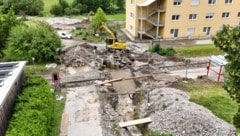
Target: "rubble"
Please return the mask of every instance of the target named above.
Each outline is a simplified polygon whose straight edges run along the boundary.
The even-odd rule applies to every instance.
[[[172,88],[161,88],[152,90],[149,94],[149,103],[146,101],[143,103],[140,109],[141,111],[139,116],[144,117],[150,116],[154,121],[148,125],[150,129],[161,132],[165,132],[170,133],[174,135],[181,136],[188,136],[186,135],[197,136],[201,135],[208,136],[214,136],[212,135],[221,136],[236,136],[236,130],[233,126],[222,120],[218,118],[209,110],[201,106],[189,101],[188,95],[184,92],[180,90]]]
[[[100,133],[95,135],[114,136],[130,136],[141,131],[135,126],[126,129],[121,128],[117,125],[120,121],[124,121],[136,118],[152,117],[153,122],[148,125],[146,129],[150,129],[154,131],[167,132],[177,136],[193,136],[204,135],[208,136],[216,135],[231,136],[236,134],[236,129],[231,125],[216,117],[212,112],[205,108],[189,101],[188,95],[183,91],[171,88],[165,88],[173,83],[179,81],[178,77],[169,75],[169,71],[180,67],[165,67],[168,66],[180,65],[181,70],[185,68],[185,61],[188,59],[193,63],[206,63],[206,58],[197,59],[193,58],[188,58],[181,59],[173,57],[165,57],[152,53],[142,51],[150,47],[144,43],[130,45],[131,53],[127,53],[119,51],[113,53],[109,53],[105,46],[81,41],[75,41],[73,46],[69,46],[63,49],[63,53],[59,56],[62,64],[65,66],[64,76],[68,76],[69,80],[84,81],[79,83],[68,84],[70,87],[67,92],[67,101],[66,108],[69,112],[70,126],[72,122],[78,123],[83,122],[81,125],[86,125],[90,131],[93,130],[91,125],[96,123],[96,121],[90,119],[97,119],[97,123],[95,127]],[[94,86],[97,82],[91,79],[101,80],[103,76],[106,79],[112,79],[134,76],[141,76],[149,74],[152,78],[146,78],[124,81],[120,83],[114,83],[113,88],[106,86]],[[65,23],[64,29],[72,29],[73,25],[83,30],[88,25],[87,21],[79,22],[76,20]],[[63,24],[54,20],[49,24],[54,24],[58,30]],[[77,127],[72,125],[69,130],[75,131]],[[94,46],[99,46],[95,51]],[[76,105],[81,108],[76,109]],[[92,111],[94,116],[90,116]],[[141,100],[137,99],[140,95]],[[202,66],[201,64],[194,67]],[[94,105],[94,109],[90,106]],[[130,91],[132,94],[128,94]]]

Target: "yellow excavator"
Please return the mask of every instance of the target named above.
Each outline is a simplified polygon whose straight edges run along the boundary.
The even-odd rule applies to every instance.
[[[102,22],[98,29],[102,29],[102,28],[106,30],[110,35],[112,37],[108,37],[106,40],[106,43],[107,49],[111,51],[116,50],[125,50],[126,48],[126,42],[120,42],[118,41],[116,35],[105,25],[106,24]]]

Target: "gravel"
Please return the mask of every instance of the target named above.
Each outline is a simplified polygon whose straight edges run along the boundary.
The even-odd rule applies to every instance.
[[[200,135],[207,136],[236,136],[236,130],[233,126],[222,120],[218,118],[209,110],[201,106],[189,101],[188,95],[183,91],[177,89],[171,88],[161,88],[159,89],[154,89],[149,93],[149,97],[150,103],[144,102],[140,108],[142,117],[150,116],[152,118],[153,122],[149,124],[149,128],[156,131],[170,133],[177,136],[202,136]]]

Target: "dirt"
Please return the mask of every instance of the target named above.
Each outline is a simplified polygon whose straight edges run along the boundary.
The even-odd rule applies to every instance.
[[[205,115],[198,113],[199,107],[198,105],[190,103],[185,95],[183,101],[186,105],[192,105],[183,110],[179,110],[180,104],[178,103],[173,103],[175,96],[179,98],[177,94],[182,94],[182,92],[164,88],[169,86],[175,82],[183,78],[180,76],[185,76],[185,67],[177,67],[183,71],[178,73],[178,72],[164,66],[185,64],[185,60],[181,59],[162,57],[156,54],[147,53],[146,50],[152,45],[152,41],[144,42],[128,41],[128,47],[132,52],[129,54],[124,54],[121,52],[109,53],[103,44],[91,43],[87,41],[81,40],[74,37],[72,40],[62,40],[64,46],[61,56],[61,67],[60,74],[67,85],[72,84],[69,86],[65,86],[66,96],[66,101],[63,115],[61,135],[76,136],[80,135],[93,136],[121,136],[142,135],[140,129],[135,126],[124,128],[120,128],[118,123],[124,121],[132,120],[137,118],[152,117],[153,121],[149,126],[146,125],[144,129],[150,128],[155,131],[162,131],[171,133],[175,135],[223,135],[227,134],[232,135],[236,130],[230,125],[216,117],[204,108],[199,108],[203,111],[207,111]],[[71,30],[77,27],[86,27],[90,24],[87,20],[82,21],[77,19],[63,18],[54,18],[46,20],[57,29]],[[196,43],[196,40],[176,40],[172,41],[166,40],[161,40],[160,44],[164,46],[183,46]],[[98,83],[108,80],[128,77],[131,76],[140,76],[143,75],[151,75],[151,77],[117,82],[104,85],[98,85]],[[202,75],[201,71],[197,73],[195,69],[189,68],[188,76],[195,75]],[[204,62],[207,58],[191,58],[191,62]],[[164,103],[166,104],[166,111],[163,109],[159,110],[162,106],[158,106]],[[119,32],[119,36],[126,40],[128,38],[124,37],[124,33]],[[161,92],[163,92],[169,97],[163,97]],[[179,104],[177,107],[171,106],[173,104]],[[152,104],[153,108],[148,109]],[[204,123],[209,124],[204,127]],[[97,47],[96,51],[93,46]],[[191,73],[192,69],[195,73]],[[210,126],[212,128],[205,129]],[[220,130],[216,132],[212,130]],[[116,22],[117,24],[122,22]],[[220,126],[222,124],[225,126]]]

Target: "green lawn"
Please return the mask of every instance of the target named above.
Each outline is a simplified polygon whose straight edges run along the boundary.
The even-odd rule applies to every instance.
[[[115,20],[124,21],[125,19],[125,13],[119,13],[121,14],[107,15],[107,19],[110,20]]]
[[[230,123],[232,123],[232,118],[237,111],[237,103],[231,99],[226,91],[219,85],[209,80],[204,78],[204,79],[191,80],[187,83],[185,83],[181,82],[177,84],[177,88],[187,91],[190,97],[190,101],[194,102],[207,108],[212,111],[215,115],[224,120]]]
[[[176,51],[178,56],[185,57],[192,57],[205,56],[216,55],[223,54],[223,52],[218,49],[213,45],[200,45],[196,46],[195,44],[195,46],[179,47],[174,47],[175,51]]]

